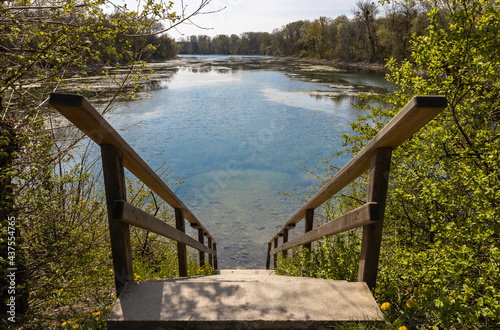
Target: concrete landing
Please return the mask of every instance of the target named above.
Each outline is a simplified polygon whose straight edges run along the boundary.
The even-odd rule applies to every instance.
[[[128,283],[115,303],[107,320],[108,329],[232,329],[318,329],[330,322],[336,323],[347,321],[381,321],[384,317],[365,283],[283,276],[277,276],[272,271],[262,270],[221,270],[219,275]]]

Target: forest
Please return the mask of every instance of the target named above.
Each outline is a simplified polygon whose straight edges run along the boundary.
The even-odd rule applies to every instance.
[[[124,7],[116,7],[111,15],[102,5],[116,6],[107,0],[69,1],[4,1],[0,5],[0,235],[0,278],[3,327],[13,329],[56,328],[104,329],[106,317],[115,298],[107,220],[99,164],[88,158],[88,153],[74,152],[84,136],[73,129],[54,130],[54,114],[47,101],[51,92],[66,91],[69,79],[85,81],[92,72],[109,78],[97,93],[88,82],[71,91],[86,95],[105,114],[119,97],[131,97],[125,86],[139,87],[148,60],[171,58],[175,53],[258,54],[384,63],[388,71],[386,78],[397,87],[387,95],[365,94],[362,114],[343,138],[343,155],[355,155],[414,95],[443,95],[449,100],[447,109],[393,153],[392,166],[377,287],[374,295],[387,319],[381,325],[351,325],[346,328],[421,329],[500,329],[500,78],[500,0],[437,0],[360,2],[352,18],[345,16],[290,23],[270,33],[249,33],[211,38],[198,35],[174,44],[164,33],[206,10],[209,0],[200,0],[200,6],[190,11],[174,12],[171,3],[147,1],[139,14]],[[277,273],[300,276],[305,268],[309,276],[355,281],[360,245],[359,232],[354,231],[324,240],[309,251],[296,249],[294,258],[281,259]],[[177,276],[175,245],[143,231],[131,231],[136,281]],[[319,216],[324,222],[354,208],[365,200],[366,177],[361,178],[332,200]],[[127,194],[133,204],[172,223],[174,213],[131,177],[127,182]],[[309,170],[321,180],[326,180],[337,171],[335,154],[319,168]],[[210,273],[212,269],[198,267],[195,253],[190,256],[189,275]],[[169,176],[169,168],[161,168],[158,174],[169,184],[181,184]],[[14,296],[15,318],[7,312]],[[11,285],[11,267],[16,267],[15,285]]]
[[[359,1],[350,18],[344,15],[335,18],[321,17],[313,21],[303,20],[288,23],[280,28],[275,29],[272,33],[262,32],[247,32],[240,35],[219,35],[212,37],[206,35],[190,36],[179,41],[180,54],[258,55],[275,56],[291,56],[305,58],[333,59],[338,61],[359,62],[383,62],[387,59],[403,60],[411,54],[411,37],[424,34],[429,24],[428,13],[431,7],[423,3],[418,6],[414,3],[408,2],[399,3],[383,6],[377,3],[368,1]]]

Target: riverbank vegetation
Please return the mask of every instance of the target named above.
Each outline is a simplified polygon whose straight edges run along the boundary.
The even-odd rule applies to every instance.
[[[499,75],[500,71],[500,5],[499,1],[425,1],[425,5],[433,5],[428,14],[429,25],[425,34],[416,34],[411,39],[411,56],[399,63],[393,59],[386,63],[390,71],[386,78],[398,85],[394,93],[368,98],[391,106],[364,107],[364,113],[352,127],[353,133],[344,136],[345,154],[354,155],[415,95],[445,95],[450,105],[447,109],[412,138],[394,151],[392,163],[378,281],[375,295],[391,326],[413,328],[476,329],[496,329],[500,327],[500,174],[500,105],[498,97],[500,93]],[[360,233],[355,232],[330,238],[319,244],[312,252],[312,263],[308,253],[298,253],[296,258],[281,261],[279,273],[299,275],[301,271],[310,276],[352,280],[357,280],[357,269],[360,247]],[[327,221],[359,205],[366,197],[366,178],[363,178],[336,198],[320,215]],[[335,170],[333,156],[317,174],[326,178],[331,177]],[[350,273],[345,267],[355,268]]]
[[[289,23],[275,30],[271,33],[263,32],[249,32],[239,35],[219,35],[212,37],[204,35],[192,36],[178,41],[180,54],[258,55],[277,56],[291,56],[305,58],[315,58],[351,62],[383,63],[388,58],[403,60],[411,54],[411,40],[414,35],[425,34],[429,24],[428,13],[433,7],[429,2],[386,2],[382,7],[379,3],[366,0],[358,1],[352,13],[352,18],[344,15],[335,18],[321,17],[313,21],[303,20]]]

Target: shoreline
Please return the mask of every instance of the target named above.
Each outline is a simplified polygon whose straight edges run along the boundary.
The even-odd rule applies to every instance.
[[[311,58],[302,58],[291,56],[278,56],[275,58],[283,59],[287,59],[301,61],[305,62],[330,66],[343,70],[354,71],[372,72],[385,73],[389,73],[389,71],[385,64],[379,63],[357,62],[352,62],[333,60],[329,59]]]

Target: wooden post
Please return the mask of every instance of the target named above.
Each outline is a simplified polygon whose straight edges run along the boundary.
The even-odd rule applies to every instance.
[[[374,223],[363,227],[363,231],[361,251],[358,274],[358,282],[366,282],[369,288],[372,292],[375,290],[382,235],[383,224],[384,218],[389,176],[391,160],[392,148],[380,148],[375,150],[371,158],[367,202],[376,202],[378,205],[378,220]]]
[[[208,258],[209,264],[212,268],[213,266],[213,259],[212,254],[208,254]],[[208,246],[211,250],[212,248],[212,238],[208,238],[207,241]]]
[[[305,218],[305,222],[304,233],[306,233],[312,230],[313,229],[314,215],[314,209],[307,209],[306,212]],[[311,243],[307,243],[303,245],[303,248],[307,248],[310,252],[311,250]]]
[[[217,246],[216,242],[213,242],[213,250],[217,253],[214,256],[214,266],[213,266],[216,271],[218,268],[217,251],[216,245]]]
[[[287,242],[288,242],[288,233],[289,229],[287,228],[285,228],[283,232],[283,244]],[[287,250],[284,250],[282,254],[284,258],[287,258],[288,252]]]
[[[183,243],[177,242],[178,259],[179,275],[181,277],[187,277],[187,258],[186,245]],[[176,229],[184,233],[185,233],[185,229],[184,210],[180,208],[175,208],[175,215]]]
[[[278,255],[277,252],[275,255],[274,253],[273,264],[274,269],[278,268],[277,267],[277,263]],[[274,240],[274,248],[277,248],[278,246],[278,239],[280,238],[276,237]]]
[[[126,283],[134,280],[132,261],[132,251],[131,247],[129,225],[118,220],[114,220],[113,214],[115,201],[120,200],[126,201],[126,188],[122,154],[119,149],[112,145],[101,145],[102,162],[106,196],[111,244],[116,291],[117,298],[119,296]]]
[[[266,262],[266,269],[268,270],[270,269],[271,253],[272,247],[272,243],[268,243],[267,255]]]
[[[199,251],[199,261],[200,267],[203,267],[205,262],[205,255],[203,251]],[[204,244],[204,232],[202,228],[199,228],[198,231],[198,239],[201,244]]]

